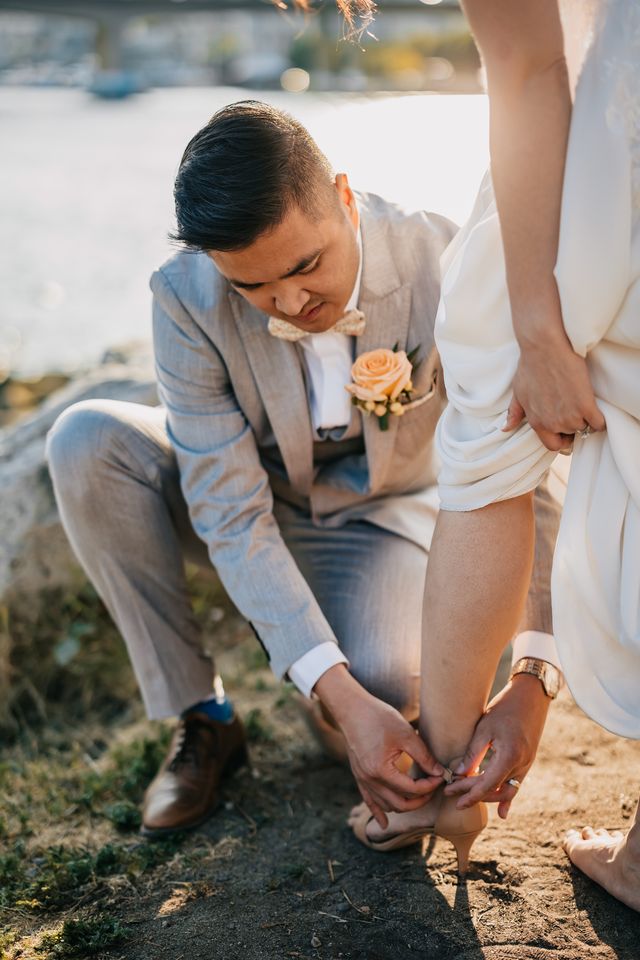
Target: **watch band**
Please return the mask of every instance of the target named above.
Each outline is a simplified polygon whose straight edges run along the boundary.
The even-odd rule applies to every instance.
[[[561,681],[560,671],[552,664],[546,661],[540,659],[529,657],[519,659],[511,670],[511,678],[518,674],[526,673],[537,677],[540,681],[543,687],[545,694],[551,699],[555,699],[559,692]]]

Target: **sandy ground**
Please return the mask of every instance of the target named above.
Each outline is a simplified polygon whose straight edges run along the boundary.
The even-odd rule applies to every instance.
[[[640,956],[640,916],[617,902],[571,867],[558,842],[567,827],[588,824],[624,827],[629,822],[640,785],[638,744],[614,738],[584,717],[565,690],[552,709],[537,760],[506,823],[495,816],[473,850],[473,865],[466,882],[457,882],[453,849],[440,839],[428,847],[383,854],[363,848],[345,826],[345,815],[357,796],[348,771],[324,758],[305,730],[292,701],[279,711],[269,711],[269,691],[247,697],[239,689],[234,696],[240,710],[261,700],[274,739],[253,747],[253,768],[228,783],[222,810],[189,842],[210,844],[210,852],[201,867],[180,877],[168,866],[165,877],[121,909],[124,920],[135,925],[135,940],[105,956],[134,960],[252,960],[287,957],[357,960],[395,960],[418,957],[428,960],[572,960],[578,958],[637,960]],[[200,883],[187,888],[180,881]]]
[[[570,866],[559,841],[568,827],[590,823],[614,828],[628,825],[640,787],[639,745],[610,736],[585,717],[564,690],[552,708],[537,760],[506,823],[495,816],[473,849],[473,864],[465,882],[457,881],[453,848],[444,840],[385,855],[361,846],[346,826],[346,814],[359,797],[348,771],[324,757],[308,732],[292,697],[256,659],[256,646],[245,625],[231,617],[226,626],[219,663],[238,711],[252,720],[251,769],[244,769],[226,784],[220,809],[204,827],[190,835],[171,860],[138,876],[113,876],[91,896],[82,888],[65,913],[29,920],[21,910],[11,915],[23,930],[20,941],[5,956],[11,960],[47,960],[72,954],[39,953],[35,937],[65,918],[100,914],[123,921],[131,933],[122,945],[90,954],[103,960],[398,960],[415,957],[424,960],[640,960],[640,916],[616,901]],[[33,842],[99,846],[108,842],[138,843],[135,835],[120,840],[109,822],[67,810],[42,826]],[[158,726],[131,718],[102,731],[109,744],[158,732]]]

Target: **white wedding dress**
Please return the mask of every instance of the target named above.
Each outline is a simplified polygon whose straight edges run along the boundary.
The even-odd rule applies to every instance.
[[[566,330],[576,352],[587,357],[597,401],[607,421],[607,432],[576,440],[554,564],[552,584],[554,631],[567,683],[581,708],[610,731],[640,739],[640,0],[579,1],[573,9],[592,16],[588,35],[583,33],[582,62],[576,89],[564,182],[559,249],[556,272]],[[441,458],[440,493],[443,509],[472,510],[534,489],[555,459],[526,422],[509,435],[502,432],[519,354],[511,322],[498,217],[489,173],[483,182],[472,216],[443,256],[442,298],[436,324],[436,341],[441,354],[450,404],[438,425],[438,445]],[[566,23],[571,33],[571,10]]]

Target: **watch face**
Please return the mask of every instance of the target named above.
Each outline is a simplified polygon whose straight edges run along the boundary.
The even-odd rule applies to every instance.
[[[557,696],[559,688],[559,682],[558,671],[551,665],[545,665],[543,676],[543,681],[548,695],[553,698]]]

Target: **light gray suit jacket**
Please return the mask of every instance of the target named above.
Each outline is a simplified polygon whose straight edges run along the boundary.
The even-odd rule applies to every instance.
[[[339,526],[351,519],[365,519],[429,548],[437,509],[433,445],[435,426],[446,401],[434,340],[434,323],[439,297],[439,258],[457,228],[443,217],[422,212],[408,213],[372,194],[358,195],[363,248],[363,269],[359,306],[367,317],[366,331],[357,341],[357,354],[381,347],[418,348],[422,362],[414,379],[415,394],[429,399],[400,418],[390,417],[388,432],[381,431],[376,417],[364,418],[364,454],[347,456],[326,466],[314,465],[312,425],[300,352],[294,344],[273,338],[267,331],[268,318],[236,293],[207,255],[181,251],[152,275],[154,343],[160,395],[166,408],[169,434],[177,456],[183,490],[195,531],[208,546],[210,558],[232,600],[252,624],[268,652],[274,672],[281,677],[293,662],[318,643],[336,638],[283,541],[274,513],[274,496],[307,509],[318,526]]]

